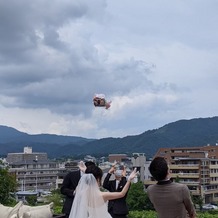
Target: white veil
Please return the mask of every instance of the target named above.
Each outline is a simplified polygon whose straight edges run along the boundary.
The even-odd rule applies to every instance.
[[[76,189],[76,192],[69,218],[111,218],[110,214],[107,211],[107,206],[103,198],[99,189],[99,187],[95,178],[92,174],[84,174],[81,178],[78,185]]]

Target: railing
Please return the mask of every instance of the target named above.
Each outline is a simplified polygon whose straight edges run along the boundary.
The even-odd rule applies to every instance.
[[[200,174],[198,173],[171,173],[171,175],[174,179],[176,177],[183,178],[199,178]]]
[[[190,192],[194,195],[199,195],[200,194],[200,190],[190,190]]]
[[[184,167],[189,166],[199,166],[199,164],[172,164],[169,166],[180,166]]]
[[[172,169],[199,169],[199,165],[197,164],[185,164],[183,165],[170,165],[169,168]]]
[[[185,184],[200,184],[200,182],[190,181],[180,181],[180,183]]]
[[[178,173],[178,176],[199,176],[201,174],[197,173],[184,173],[180,172],[182,173]]]

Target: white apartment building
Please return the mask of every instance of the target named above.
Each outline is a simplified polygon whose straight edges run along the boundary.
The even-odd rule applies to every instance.
[[[64,172],[66,168],[60,168],[58,163],[50,161],[31,162],[24,161],[26,162],[18,162],[10,165],[10,167],[9,172],[15,175],[18,183],[18,191],[27,191],[32,190],[37,191],[44,190],[49,191],[55,189],[56,189],[56,185],[57,175]]]
[[[8,153],[6,159],[9,164],[18,162],[27,161],[44,161],[48,160],[48,158],[47,153],[43,152],[34,152],[32,151],[32,147],[24,147],[24,148],[23,152],[12,153]]]
[[[9,163],[9,172],[15,175],[18,185],[18,191],[41,191],[39,190],[49,191],[57,188],[56,182],[58,174],[66,172],[66,169],[62,165],[56,162],[48,160],[47,153],[39,152],[32,152],[32,148],[26,146],[23,153],[9,153],[7,156],[7,160]]]

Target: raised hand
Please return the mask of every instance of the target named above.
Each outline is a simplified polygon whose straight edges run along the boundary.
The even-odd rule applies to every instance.
[[[85,172],[87,168],[85,165],[86,164],[82,161],[80,161],[78,165],[79,169],[83,172],[85,173]]]
[[[110,174],[113,174],[115,170],[115,167],[113,165],[109,171]]]
[[[123,166],[123,170],[122,175],[124,177],[126,177],[126,166]]]
[[[109,171],[110,174],[113,174],[116,169],[116,166],[117,162],[114,162],[110,170]]]
[[[134,168],[134,170],[133,170],[128,178],[128,180],[132,181],[137,175],[138,174],[137,169],[138,168]]]

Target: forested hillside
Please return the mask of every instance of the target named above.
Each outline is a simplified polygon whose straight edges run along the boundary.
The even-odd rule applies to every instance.
[[[146,154],[146,156],[153,156],[160,147],[198,146],[203,146],[208,144],[215,145],[218,141],[218,117],[214,117],[210,118],[199,118],[187,120],[181,120],[167,124],[157,129],[145,131],[145,132],[139,135],[132,136],[128,136],[121,138],[103,138],[98,140],[72,136],[61,136],[45,134],[33,135],[22,133],[12,128],[1,126],[0,129],[0,155],[5,155],[9,152],[22,152],[24,146],[29,146],[33,147],[33,151],[38,151],[47,152],[50,157],[71,156],[85,155],[88,154],[101,156],[102,155],[107,155],[110,153],[125,153],[130,154],[133,152],[142,152]]]

